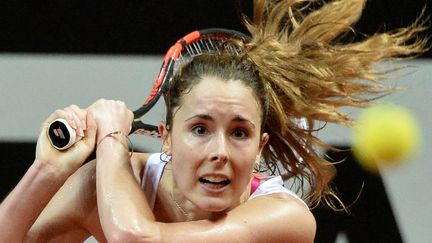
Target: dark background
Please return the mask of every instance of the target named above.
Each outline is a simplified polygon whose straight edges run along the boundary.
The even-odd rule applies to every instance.
[[[177,1],[172,0],[122,1],[109,0],[105,1],[92,1],[78,0],[72,1],[50,0],[43,1],[33,0],[19,1],[3,1],[0,6],[0,27],[1,31],[0,46],[0,52],[59,53],[112,54],[160,54],[165,52],[168,46],[184,34],[196,29],[212,27],[222,27],[245,31],[238,16],[238,6],[251,17],[252,0],[199,0]],[[367,34],[375,32],[404,26],[413,22],[415,18],[428,3],[426,13],[430,13],[431,7],[427,0],[369,0],[367,4],[362,18],[355,27],[359,32]],[[430,52],[424,56],[431,56]]]
[[[52,0],[42,1],[32,0],[4,1],[0,4],[0,53],[19,53],[26,54],[37,53],[48,54],[139,55],[163,54],[173,42],[186,33],[196,29],[212,27],[221,27],[245,31],[238,16],[238,5],[251,17],[251,1],[219,0],[199,0],[177,1],[172,0],[144,1],[88,1],[80,0],[70,1]],[[348,157],[347,162],[338,167],[339,174],[335,182],[347,202],[352,200],[363,183],[365,187],[364,192],[350,215],[333,212],[321,206],[314,210],[318,226],[316,242],[334,242],[338,232],[345,232],[349,242],[403,242],[380,176],[367,173],[357,166],[350,153],[330,154],[338,159]],[[401,27],[413,22],[425,5],[427,14],[431,11],[431,2],[424,0],[369,0],[362,18],[355,26],[356,30],[365,34]],[[24,141],[12,142],[4,141],[0,139],[0,151],[2,155],[0,171],[0,199],[4,197],[15,185],[34,159],[35,141]],[[432,54],[429,50],[420,58],[431,58]],[[431,35],[430,29],[426,32]]]

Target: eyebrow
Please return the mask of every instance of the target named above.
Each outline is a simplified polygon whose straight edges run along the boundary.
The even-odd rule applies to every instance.
[[[207,114],[198,114],[193,116],[192,116],[186,119],[185,118],[185,122],[189,121],[189,120],[197,118],[210,121],[214,121],[214,118],[211,116]],[[239,115],[236,115],[232,120],[232,121],[239,122],[246,122],[250,124],[253,128],[255,128],[255,124],[249,120]]]

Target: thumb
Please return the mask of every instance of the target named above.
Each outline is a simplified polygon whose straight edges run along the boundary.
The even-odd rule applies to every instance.
[[[96,141],[97,127],[96,121],[95,120],[91,112],[87,112],[86,117],[86,126],[87,126],[85,138],[84,136],[83,141],[84,143],[89,149],[94,150]]]

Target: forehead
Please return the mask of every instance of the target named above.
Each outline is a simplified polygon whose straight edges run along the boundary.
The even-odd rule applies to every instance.
[[[185,94],[183,97],[182,107],[198,112],[203,109],[230,109],[225,111],[226,113],[233,112],[250,113],[250,115],[256,115],[260,116],[260,110],[259,103],[254,94],[252,88],[245,86],[241,81],[231,80],[226,81],[215,77],[203,77],[203,79],[191,89],[189,93]]]

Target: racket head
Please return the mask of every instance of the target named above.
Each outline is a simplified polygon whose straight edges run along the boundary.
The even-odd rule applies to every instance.
[[[134,111],[134,120],[131,126],[131,133],[139,134],[156,137],[161,137],[157,126],[143,123],[140,119],[146,113],[156,104],[159,99],[168,89],[170,80],[177,69],[194,57],[200,55],[207,53],[220,53],[222,50],[231,52],[234,54],[239,54],[245,50],[238,45],[234,45],[235,41],[250,42],[250,37],[240,32],[234,30],[219,28],[210,28],[192,32],[179,39],[174,45],[170,47],[164,58],[160,71],[153,85],[153,87],[148,97],[142,106],[138,109]],[[48,136],[51,143],[54,147],[60,150],[66,149],[73,145],[77,139],[75,132],[67,123],[65,120],[56,120],[50,124],[48,131]]]
[[[193,57],[209,53],[221,53],[222,51],[234,54],[240,54],[246,50],[235,43],[238,41],[246,43],[250,41],[250,37],[240,32],[234,30],[219,28],[210,28],[208,29],[196,30],[179,39],[173,46],[171,46],[165,55],[161,68],[150,93],[142,106],[138,109],[134,111],[134,121],[132,125],[131,133],[160,137],[157,127],[147,124],[142,123],[140,118],[150,110],[158,101],[161,96],[168,90],[170,82],[174,74],[181,66],[190,61]]]

